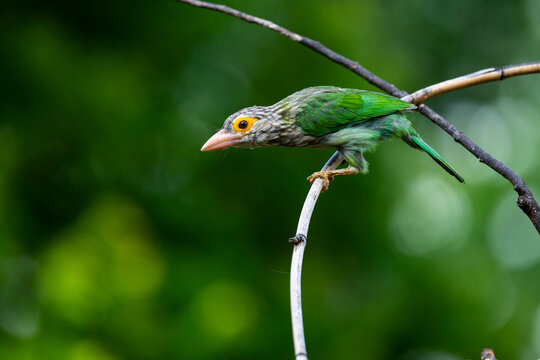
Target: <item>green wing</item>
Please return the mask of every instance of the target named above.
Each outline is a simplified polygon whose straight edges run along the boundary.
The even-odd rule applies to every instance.
[[[302,99],[301,104],[295,114],[295,122],[305,133],[315,136],[320,136],[337,131],[345,127],[352,126],[368,121],[372,118],[388,115],[397,111],[414,108],[414,105],[389,95],[374,92],[352,89],[348,89],[329,87],[321,87],[317,88],[311,88],[303,90],[304,94],[297,93]]]

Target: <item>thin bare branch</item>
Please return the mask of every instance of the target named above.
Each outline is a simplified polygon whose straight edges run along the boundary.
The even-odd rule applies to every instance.
[[[307,243],[307,236],[310,220],[317,200],[321,192],[323,186],[323,182],[321,178],[317,178],[313,183],[305,200],[298,223],[296,235],[289,240],[295,244],[293,251],[290,276],[290,296],[293,337],[296,359],[308,360],[307,355],[302,315],[301,292],[301,274],[304,250]],[[337,151],[328,161],[321,170],[323,171],[336,169],[344,160]]]
[[[488,82],[499,81],[511,77],[535,73],[540,73],[540,62],[527,63],[505,66],[497,68],[491,68],[485,69],[466,75],[452,79],[424,88],[402,98],[402,100],[416,104],[420,103],[445,93],[477,85]]]
[[[299,42],[303,39],[301,36],[273,23],[273,22],[254,16],[241,12],[237,10],[224,5],[216,4],[213,3],[195,0],[175,0],[177,1],[186,3],[196,7],[203,8],[227,14],[245,21],[250,23],[254,23],[262,26],[277,32],[289,38],[294,41]]]
[[[452,124],[426,105],[422,104],[419,108],[419,112],[450,134],[454,139],[482,162],[503,176],[512,184],[514,189],[518,194],[517,204],[530,219],[540,235],[540,208],[531,191],[521,177],[510,168],[490,155],[468,138]],[[359,64],[331,50],[318,42],[290,31],[267,20],[249,15],[226,6],[195,0],[175,0],[199,7],[209,9],[227,14],[251,23],[257,24],[270,29],[298,42],[333,61],[347,68],[382,90],[396,97],[405,98],[409,94],[370,72]],[[520,75],[520,72],[531,68],[515,66],[509,66],[509,71],[505,70],[503,76],[499,76],[499,80],[512,76]],[[489,76],[475,85],[488,81],[493,81],[498,79],[487,80]],[[535,67],[534,63],[530,63],[530,67]]]

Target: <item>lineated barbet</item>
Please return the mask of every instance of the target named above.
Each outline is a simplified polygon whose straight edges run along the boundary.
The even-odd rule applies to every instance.
[[[432,148],[422,139],[403,112],[416,110],[416,106],[389,95],[369,91],[325,86],[318,86],[301,90],[270,106],[254,106],[242,109],[227,118],[222,129],[212,136],[202,147],[201,151],[213,151],[233,146],[251,148],[269,146],[336,148],[348,163],[349,167],[335,170],[316,172],[307,179],[312,182],[319,177],[323,179],[325,190],[335,175],[367,173],[368,165],[363,156],[364,152],[373,151],[378,143],[389,138],[400,138],[412,147],[422,150],[459,181],[464,182],[463,178]]]

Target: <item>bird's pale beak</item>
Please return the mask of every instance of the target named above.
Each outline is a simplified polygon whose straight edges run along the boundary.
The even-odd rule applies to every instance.
[[[238,134],[231,134],[223,130],[221,130],[215,134],[210,138],[206,142],[201,149],[201,151],[213,151],[223,149],[228,147],[233,146],[241,141],[242,136]]]

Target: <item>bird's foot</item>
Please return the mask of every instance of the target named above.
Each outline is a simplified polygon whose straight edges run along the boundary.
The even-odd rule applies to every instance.
[[[307,178],[308,181],[313,184],[313,183],[317,178],[321,178],[323,182],[323,186],[321,192],[327,190],[329,185],[333,180],[335,175],[352,175],[357,174],[362,171],[356,167],[348,166],[350,167],[335,170],[321,171],[316,172]]]
[[[306,179],[312,184],[318,178],[320,178],[323,182],[323,186],[321,190],[321,192],[326,191],[328,188],[330,183],[334,180],[334,176],[332,172],[330,171],[319,171],[314,173]]]

